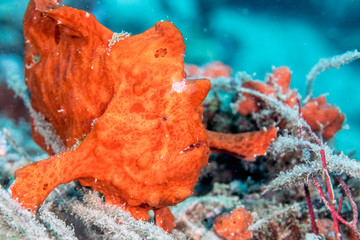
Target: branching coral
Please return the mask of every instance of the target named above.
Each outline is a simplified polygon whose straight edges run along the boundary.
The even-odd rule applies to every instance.
[[[344,114],[339,111],[336,107],[327,103],[325,96],[319,96],[321,97],[314,98],[305,103],[301,110],[302,117],[307,123],[311,127],[312,131],[319,132],[324,139],[330,139],[340,130],[345,119]],[[272,74],[268,78],[265,84],[258,81],[247,81],[242,84],[242,87],[246,89],[250,89],[262,94],[273,97],[291,108],[296,106],[298,97],[296,91],[290,89],[290,85],[291,75],[290,70],[286,67],[281,67],[274,70]],[[267,101],[264,101],[260,98],[245,92],[242,96],[246,99],[238,101],[238,110],[240,114],[245,115],[260,112],[260,110],[266,109]]]
[[[161,229],[150,223],[138,221],[131,216],[130,213],[119,208],[105,204],[102,199],[97,193],[91,192],[87,192],[84,196],[81,202],[77,200],[64,198],[58,203],[48,202],[43,205],[35,216],[30,212],[22,208],[17,201],[11,199],[10,194],[0,187],[0,237],[3,239],[41,239],[45,240],[49,239],[92,239],[96,234],[96,230],[91,230],[91,228],[98,227],[102,233],[102,239],[161,239],[165,240],[186,239],[183,235],[174,231],[174,235],[170,235],[166,233]],[[83,226],[82,234],[75,232],[73,227],[69,223],[70,220],[76,218],[76,227]],[[54,204],[59,205],[54,208]],[[98,237],[101,235],[97,233]]]
[[[31,213],[24,209],[22,209],[16,201],[12,199],[8,192],[1,187],[0,188],[0,225],[0,237],[4,239],[7,238],[22,238],[45,239],[49,239],[45,227],[37,220],[33,218]]]
[[[294,104],[288,103],[289,98],[282,98],[285,92],[281,91],[274,94],[274,89],[269,86],[271,82],[272,76],[269,81],[266,86],[260,83],[255,84],[260,87],[249,86],[253,90],[241,89],[247,94],[251,94],[246,96],[245,105],[248,105],[249,99],[252,95],[270,105],[275,112],[275,116],[283,117],[287,116],[286,121],[295,122],[294,126],[291,130],[298,128],[298,146],[302,157],[306,164],[297,166],[291,171],[281,175],[268,186],[272,187],[277,184],[286,185],[287,183],[291,185],[296,181],[300,179],[307,184],[309,176],[311,176],[322,200],[327,208],[332,213],[335,235],[335,239],[341,239],[341,234],[339,228],[338,221],[349,227],[357,237],[360,237],[360,232],[357,228],[358,210],[353,198],[345,182],[337,175],[338,180],[348,198],[353,211],[353,220],[349,222],[342,218],[335,208],[335,197],[329,173],[332,171],[338,173],[347,172],[358,178],[358,173],[359,165],[358,161],[351,161],[342,154],[339,156],[332,155],[332,150],[328,147],[313,133],[321,128],[320,134],[326,139],[331,137],[340,129],[345,116],[333,107],[327,104],[324,97],[320,97],[316,99],[307,99],[307,102],[302,109],[299,103],[298,109],[290,107]],[[319,61],[319,66],[315,66],[309,75],[310,83],[314,80],[316,75],[322,71],[335,66],[338,67],[360,57],[356,50],[330,59]],[[325,179],[325,185],[329,196],[326,198],[316,174],[322,173]],[[284,143],[283,138],[279,137],[279,142],[272,145],[279,147],[278,153],[284,150],[288,144]],[[315,154],[315,161],[311,161],[311,155],[309,155],[309,150]],[[310,142],[302,141],[303,137],[310,138]],[[253,108],[252,111],[259,111],[259,108]],[[317,233],[315,227],[313,233]],[[256,103],[251,105],[258,106]],[[244,101],[239,104],[244,104]],[[312,202],[308,201],[309,205]]]

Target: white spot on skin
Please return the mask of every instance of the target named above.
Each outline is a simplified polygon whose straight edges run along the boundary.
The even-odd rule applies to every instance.
[[[171,88],[170,93],[177,92],[177,93],[181,93],[186,90],[186,81],[184,80],[180,81],[181,82],[177,81],[172,84],[172,90]]]
[[[108,40],[109,42],[108,47],[110,48],[117,42],[121,40],[123,40],[129,37],[131,34],[124,31],[123,31],[119,33],[114,33],[112,37],[112,39]]]
[[[40,55],[34,55],[32,56],[32,60],[31,64],[25,64],[25,68],[28,69],[29,69],[33,66],[39,62],[40,62],[41,58]]]
[[[86,11],[85,16],[87,19],[90,15],[90,13],[88,12],[87,13]]]
[[[91,126],[92,129],[97,120],[97,118],[96,118],[92,121]]]

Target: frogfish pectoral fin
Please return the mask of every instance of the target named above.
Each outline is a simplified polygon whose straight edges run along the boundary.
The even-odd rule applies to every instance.
[[[164,207],[164,208],[156,209],[154,210],[155,216],[156,225],[163,229],[167,232],[170,233],[175,226],[174,216],[173,215],[168,207]]]
[[[73,157],[72,156],[73,152],[64,152],[60,154],[52,156],[51,158],[32,163],[20,169],[15,172],[15,180],[10,189],[12,198],[17,200],[24,208],[33,211],[40,206],[51,191],[56,187],[61,184],[69,182],[76,178],[77,173],[71,170],[70,167],[74,165]]]
[[[235,157],[249,161],[254,161],[257,155],[264,155],[266,152],[270,143],[276,139],[276,134],[278,129],[274,127],[271,127],[266,130],[264,130],[235,134],[227,134],[210,131],[207,131],[208,135],[208,140],[209,146],[211,151],[217,153],[223,153],[231,155]]]

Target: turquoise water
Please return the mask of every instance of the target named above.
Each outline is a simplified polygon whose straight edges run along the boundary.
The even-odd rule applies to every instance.
[[[65,3],[92,12],[100,22],[112,30],[119,32],[123,30],[135,34],[142,32],[153,25],[156,21],[165,20],[172,21],[183,33],[187,47],[185,61],[201,65],[217,59],[231,66],[234,72],[245,71],[253,75],[255,79],[264,79],[265,74],[271,71],[272,66],[289,66],[293,72],[292,88],[297,88],[301,94],[305,96],[306,82],[306,75],[313,65],[321,58],[333,56],[349,50],[360,49],[360,0],[337,1],[333,0],[293,1],[256,1],[184,0],[178,1],[166,0],[123,0],[79,1],[65,1]],[[345,113],[349,130],[343,130],[338,133],[334,141],[338,149],[347,153],[359,150],[360,126],[360,60],[338,69],[333,69],[319,75],[314,85],[314,97],[328,92],[328,102],[336,104]],[[25,10],[27,1],[5,0],[0,0],[0,77],[0,81],[5,81],[5,78],[14,73],[22,77],[22,48],[23,42],[21,28],[22,17]]]

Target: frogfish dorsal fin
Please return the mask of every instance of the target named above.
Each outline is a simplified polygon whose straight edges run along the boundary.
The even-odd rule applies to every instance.
[[[41,11],[43,12],[48,11],[61,7],[62,3],[62,0],[35,0],[36,8],[36,10]]]
[[[188,94],[189,101],[190,101],[192,106],[196,107],[200,105],[203,102],[207,95],[211,87],[211,85],[210,80],[206,79],[198,79],[194,80],[187,80],[186,85],[186,94]]]

